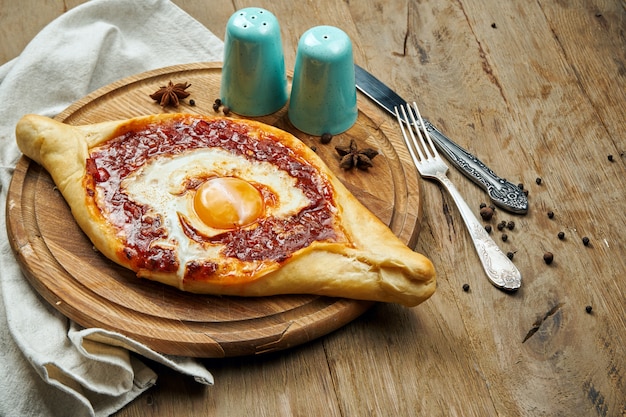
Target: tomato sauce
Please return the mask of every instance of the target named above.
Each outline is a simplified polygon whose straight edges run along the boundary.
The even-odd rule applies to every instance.
[[[178,269],[178,261],[173,249],[160,247],[151,243],[168,237],[168,233],[162,225],[160,217],[148,216],[149,208],[133,201],[119,188],[123,179],[155,158],[161,156],[173,157],[186,151],[210,147],[217,147],[250,160],[270,162],[296,179],[296,186],[301,189],[311,203],[297,214],[287,219],[268,217],[259,219],[254,227],[231,229],[212,237],[204,236],[181,218],[181,224],[187,236],[198,243],[223,245],[222,255],[244,261],[273,261],[282,262],[289,258],[293,252],[308,246],[315,241],[336,241],[343,234],[335,229],[333,219],[336,210],[332,187],[326,179],[298,153],[281,143],[274,135],[266,133],[259,139],[248,136],[248,126],[224,119],[208,120],[190,117],[183,117],[160,124],[150,124],[119,136],[92,150],[87,162],[87,196],[96,202],[93,190],[97,187],[106,206],[100,208],[110,222],[120,229],[126,241],[125,255],[135,269],[144,269],[173,272]],[[209,274],[216,272],[215,265],[193,263],[187,267],[191,280],[201,276],[200,269]]]

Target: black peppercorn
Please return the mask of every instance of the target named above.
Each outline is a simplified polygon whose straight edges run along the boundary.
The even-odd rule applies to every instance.
[[[529,190],[524,190],[523,192],[525,196],[528,196],[529,194]]]
[[[493,210],[489,207],[482,207],[479,212],[482,219],[487,221],[491,219],[493,216]]]
[[[216,103],[214,103],[213,106],[212,105],[214,111],[217,112],[219,111],[220,105]]]
[[[536,183],[537,185],[541,185],[542,181],[543,180],[539,177],[536,178]]]
[[[554,256],[551,252],[545,252],[543,256],[543,258],[546,264],[550,264],[553,262]]]
[[[559,234],[557,235],[560,240],[563,240],[565,237],[565,233],[561,231],[562,232],[557,233]]]
[[[464,285],[463,283],[462,289],[463,287],[463,291],[468,292],[470,288],[469,284],[465,283]]]
[[[591,305],[587,305],[585,308],[585,311],[589,314],[593,313],[592,312],[592,307]]]
[[[554,217],[554,213],[553,211],[549,211],[547,214],[548,218],[552,219]]]
[[[322,144],[326,144],[330,143],[333,137],[332,134],[328,133],[323,133],[321,136],[321,140],[320,140]]]
[[[515,227],[515,223],[513,221],[509,221],[506,226],[509,230],[513,230]]]
[[[508,239],[508,235],[506,234],[502,234],[501,238],[503,242],[506,242]]]
[[[507,257],[512,260],[514,256],[514,252],[509,252],[511,251],[507,252]]]
[[[524,189],[524,185],[523,183],[519,183],[518,186],[519,189],[522,190]]]
[[[501,231],[506,227],[506,222],[504,221],[501,222],[497,224],[497,228],[500,232]]]
[[[582,238],[582,241],[585,246],[588,246],[590,242],[590,239],[586,236]]]
[[[481,204],[480,202],[479,209],[485,208],[487,206],[486,203],[482,202]]]
[[[491,233],[492,231],[492,226],[490,225],[485,225],[485,229],[487,233]]]
[[[214,104],[218,106],[218,107],[221,106],[222,102],[220,98],[216,98],[218,99],[215,99]]]
[[[195,100],[191,99],[189,101],[190,106],[195,106],[196,102],[195,104]]]
[[[491,203],[488,207],[492,210],[494,211],[496,210],[496,206],[492,204]]]
[[[613,155],[609,154],[608,157],[607,157],[610,162],[613,162],[614,160]]]

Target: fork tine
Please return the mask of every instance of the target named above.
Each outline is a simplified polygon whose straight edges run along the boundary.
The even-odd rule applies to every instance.
[[[438,153],[432,140],[427,130],[417,105],[414,101],[413,106],[415,112],[411,111],[411,118],[415,126],[425,151],[428,156],[434,158],[438,156]],[[419,122],[414,118],[416,113],[419,121]],[[426,142],[429,142],[427,147]],[[426,138],[424,141],[424,137]]]
[[[424,157],[424,156],[419,147],[416,140],[408,117],[405,108],[401,104],[400,108],[402,112],[402,117],[400,114],[397,106],[395,107],[395,111],[401,130],[404,141],[409,151],[411,157],[417,168]],[[404,125],[406,122],[411,138],[410,140],[408,136]],[[415,151],[419,152],[419,158]]]
[[[410,119],[406,115],[404,107],[402,109],[405,120],[411,120],[408,127],[411,134],[411,137],[419,153],[422,160],[432,157],[432,154],[430,153],[420,130],[421,124],[419,124],[415,117],[415,113],[407,102],[406,107],[409,111],[410,115]],[[416,131],[419,138],[419,142],[415,136],[414,131]],[[422,147],[426,155],[421,151]],[[415,108],[417,111],[417,107],[414,101]]]
[[[409,130],[412,142],[417,150],[421,160],[425,159],[430,155],[426,155],[422,152],[422,148],[426,149],[422,146],[420,146],[420,143],[423,143],[421,139],[421,134],[418,128],[417,132],[420,138],[419,142],[415,136],[414,131],[416,130],[412,127],[418,125],[415,119],[414,114],[407,103],[406,107],[409,111],[412,124],[410,123],[407,125]],[[409,120],[406,111],[405,106],[401,106],[405,120]]]

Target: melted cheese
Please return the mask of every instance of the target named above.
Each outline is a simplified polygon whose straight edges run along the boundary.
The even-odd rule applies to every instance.
[[[179,277],[183,278],[185,265],[191,261],[209,261],[221,264],[228,263],[219,253],[222,245],[206,245],[188,238],[181,223],[181,216],[187,220],[191,226],[204,235],[210,237],[223,233],[224,229],[210,227],[200,219],[194,209],[195,188],[188,185],[216,177],[235,177],[253,184],[258,184],[271,193],[272,203],[265,206],[265,215],[283,219],[287,219],[309,205],[310,201],[296,185],[296,180],[287,173],[277,169],[272,163],[250,160],[218,148],[207,148],[191,151],[172,157],[161,156],[130,175],[122,181],[121,188],[134,202],[151,208],[149,215],[161,217],[168,233],[166,239],[158,240],[152,243],[164,247],[170,247],[177,250],[180,264]],[[251,262],[246,268],[253,270],[259,266],[256,262]],[[245,227],[255,227],[254,223]]]

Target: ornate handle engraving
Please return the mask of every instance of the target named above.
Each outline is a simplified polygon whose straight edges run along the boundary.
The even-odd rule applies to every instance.
[[[428,121],[424,120],[425,126],[437,148],[469,178],[487,191],[492,201],[498,206],[506,210],[516,213],[522,214],[528,212],[528,201],[527,197],[519,187],[499,177],[483,163],[477,158],[455,143],[448,138]]]
[[[460,194],[452,182],[444,174],[440,174],[436,177],[446,188],[454,200],[467,227],[481,262],[483,267],[491,283],[497,287],[506,290],[517,290],[521,285],[521,274],[513,263],[500,249],[492,239],[478,220]]]

